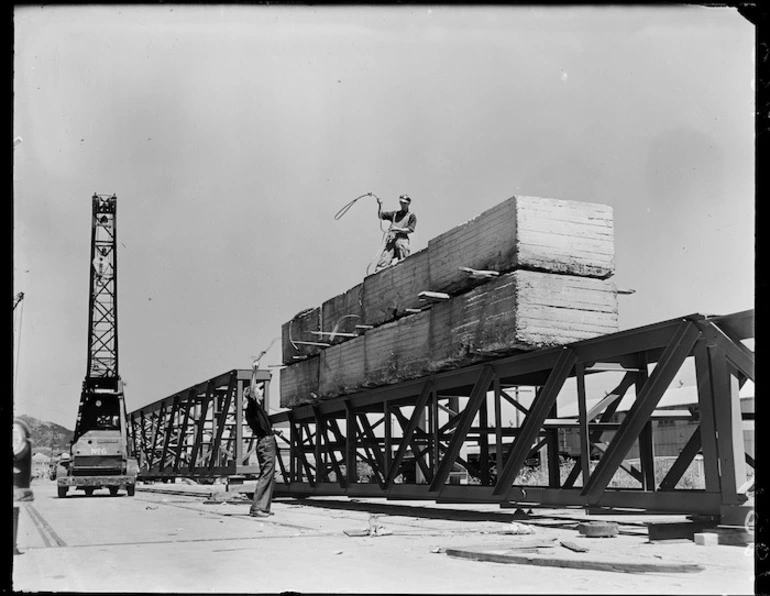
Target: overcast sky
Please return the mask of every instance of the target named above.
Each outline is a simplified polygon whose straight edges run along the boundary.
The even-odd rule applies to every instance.
[[[130,411],[233,368],[243,368],[279,334],[283,321],[360,283],[382,240],[373,198],[361,199],[337,222],[333,215],[349,201],[370,190],[395,209],[399,193],[410,193],[418,220],[412,250],[424,248],[429,240],[515,194],[604,203],[615,209],[616,285],[637,291],[619,299],[622,330],[693,313],[726,314],[754,307],[754,27],[729,8],[372,7],[160,6],[18,6],[15,11],[14,135],[24,140],[14,151],[14,291],[26,294],[16,311],[15,410],[73,428],[86,369],[91,195],[114,193],[118,198],[119,367]],[[280,342],[275,343],[262,364],[280,364]]]

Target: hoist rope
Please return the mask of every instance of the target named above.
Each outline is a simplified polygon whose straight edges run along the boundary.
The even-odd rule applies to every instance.
[[[378,202],[382,202],[377,196],[370,192],[364,194],[357,197],[349,202],[344,206],[335,214],[334,219],[338,220],[347,213],[347,212],[356,202],[362,198],[369,196],[374,197]]]
[[[262,350],[259,355],[255,357],[252,354],[252,359],[255,361],[259,361],[270,349],[278,339],[281,339],[278,337],[274,337],[266,349]]]
[[[379,220],[379,224],[382,235],[381,243],[376,254],[366,267],[365,275],[368,276],[370,273],[370,269],[378,263],[386,246],[391,229],[395,224],[395,215],[390,222],[388,229],[384,229],[382,223],[382,219]],[[371,192],[359,196],[349,202],[345,205],[335,214],[334,219],[337,220],[341,219],[354,204],[362,198],[370,196],[375,198],[381,207],[382,203],[381,199]]]

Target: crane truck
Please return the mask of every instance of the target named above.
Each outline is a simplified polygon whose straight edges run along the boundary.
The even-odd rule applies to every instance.
[[[63,458],[57,467],[56,479],[59,497],[66,497],[69,489],[83,490],[88,497],[97,489],[107,488],[113,497],[123,488],[130,497],[134,495],[138,466],[128,433],[123,384],[118,370],[117,279],[117,257],[116,196],[94,194],[92,198],[91,244],[87,368],[82,387],[76,424],[68,457]]]

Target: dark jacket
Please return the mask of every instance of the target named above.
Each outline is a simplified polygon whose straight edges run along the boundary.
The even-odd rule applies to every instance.
[[[270,423],[269,418],[264,408],[253,399],[248,399],[248,403],[245,412],[246,421],[258,439],[273,434],[272,427]]]

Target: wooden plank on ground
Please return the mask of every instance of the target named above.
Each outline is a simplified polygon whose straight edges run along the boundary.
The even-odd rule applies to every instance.
[[[445,553],[450,556],[479,561],[500,563],[533,565],[629,573],[694,573],[703,571],[704,567],[700,565],[683,563],[641,562],[638,557],[633,560],[622,558],[613,554],[608,556],[607,559],[589,558],[582,553],[571,556],[557,556],[550,554],[531,553],[527,554],[519,554],[514,551],[489,550],[458,548],[445,548]]]
[[[687,539],[692,540],[695,533],[699,533],[710,528],[716,528],[718,521],[698,521],[678,522],[656,523],[647,523],[649,541],[655,541],[679,539]]]

